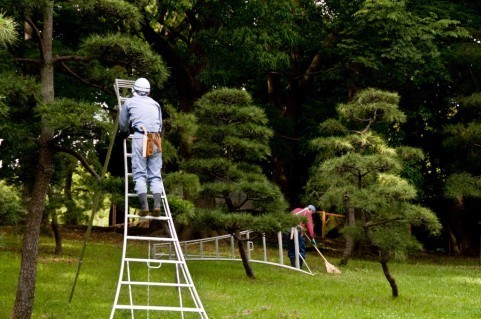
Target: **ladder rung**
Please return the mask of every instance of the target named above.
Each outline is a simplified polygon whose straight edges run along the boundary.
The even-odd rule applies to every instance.
[[[190,288],[195,286],[193,284],[181,283],[170,283],[150,282],[130,281],[122,281],[121,284],[130,285],[150,286],[172,287],[185,287]]]
[[[125,305],[120,305],[120,304],[115,306],[116,309],[137,310],[149,310],[168,311],[189,312],[196,312],[201,313],[205,312],[205,310],[201,308],[179,307],[156,306],[147,306]]]
[[[137,236],[128,236],[125,238],[132,240],[139,240],[150,241],[175,242],[175,239],[171,238],[161,237],[155,237]]]
[[[156,217],[154,216],[149,215],[145,216],[134,215],[132,214],[128,214],[127,217],[130,218],[146,219],[155,220],[167,220],[171,219],[169,217],[161,216]]]
[[[135,262],[144,263],[161,264],[165,263],[166,264],[179,264],[183,263],[182,261],[167,259],[157,259],[137,258],[133,258],[129,257],[128,259],[127,257],[123,259],[125,260],[123,261]]]
[[[137,197],[138,195],[134,193],[127,193],[127,196],[130,197]],[[161,195],[161,199],[165,199],[166,197],[164,193],[161,193],[164,195]],[[149,198],[153,198],[153,195],[152,194],[148,194],[147,197]]]

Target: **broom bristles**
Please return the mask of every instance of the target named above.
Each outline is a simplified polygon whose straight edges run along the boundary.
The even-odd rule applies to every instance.
[[[341,272],[339,269],[327,261],[327,260],[317,247],[318,246],[313,245],[313,246],[315,249],[323,259],[325,263],[327,273],[340,274]],[[306,234],[306,236],[311,243],[312,243],[312,241]]]
[[[325,260],[325,264],[327,273],[339,274],[342,272],[339,269],[330,263],[326,261]]]

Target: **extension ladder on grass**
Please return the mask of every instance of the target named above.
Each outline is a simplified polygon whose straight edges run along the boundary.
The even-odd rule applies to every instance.
[[[190,275],[176,232],[162,181],[162,191],[161,212],[159,217],[146,216],[141,217],[133,213],[129,206],[129,198],[137,198],[136,194],[129,191],[132,184],[132,177],[130,160],[132,155],[131,150],[131,136],[123,143],[124,157],[125,183],[125,216],[122,260],[116,294],[110,318],[113,319],[117,313],[119,318],[126,318],[130,315],[133,319],[135,314],[139,318],[149,318],[150,312],[155,313],[155,318],[195,318],[208,318]],[[168,235],[161,237],[151,237],[128,233],[130,221],[141,221],[149,223],[159,223]],[[134,81],[116,79],[114,86],[117,94],[119,109],[120,110],[133,87]],[[175,251],[174,258],[160,258],[151,252],[153,245],[160,243],[170,243]],[[149,201],[153,195],[149,195]],[[161,316],[156,312],[162,312]]]

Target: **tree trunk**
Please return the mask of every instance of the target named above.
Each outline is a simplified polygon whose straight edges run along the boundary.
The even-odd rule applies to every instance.
[[[454,198],[452,207],[449,211],[449,223],[448,227],[449,249],[449,253],[457,256],[461,255],[463,251],[462,246],[462,233],[461,229],[464,229],[460,224],[460,219],[459,217],[464,210],[465,210],[464,199],[462,196],[457,196],[459,197]]]
[[[59,229],[58,220],[56,212],[52,212],[52,220],[51,224],[55,239],[55,249],[54,253],[57,255],[61,256],[63,254],[62,245],[62,241],[61,234]]]
[[[38,247],[42,217],[45,207],[45,201],[50,181],[53,173],[54,155],[54,150],[51,144],[53,135],[50,129],[44,126],[38,141],[39,146],[38,163],[33,191],[28,208],[28,212],[22,247],[22,258],[15,302],[10,319],[30,319],[32,314],[35,294],[36,274],[36,269],[38,257]],[[53,24],[53,12],[54,0],[46,1],[46,5],[43,18],[43,29],[41,33],[40,45],[41,51],[41,64],[40,71],[42,104],[50,104],[54,101],[52,46]]]
[[[277,108],[280,117],[288,118],[294,126],[294,134],[291,136],[286,136],[280,127],[281,133],[275,135],[283,137],[282,147],[286,148],[285,153],[295,154],[291,159],[287,159],[282,153],[278,155],[274,153],[272,159],[273,180],[280,188],[282,192],[291,205],[298,206],[298,190],[305,186],[307,173],[305,159],[300,154],[300,139],[295,132],[304,125],[298,122],[303,113],[302,104],[303,106],[306,91],[313,81],[314,75],[321,69],[323,60],[322,51],[318,51],[313,57],[306,69],[299,69],[296,62],[296,52],[291,52],[292,59],[290,72],[292,75],[287,78],[288,85],[284,92],[281,90],[282,86],[279,78],[280,74],[270,73],[267,77],[267,86],[269,102]],[[330,36],[322,44],[323,48],[331,47],[334,42],[334,37]],[[300,174],[299,167],[303,167],[303,171]]]
[[[38,248],[41,223],[45,205],[45,200],[47,191],[53,171],[53,151],[46,144],[45,136],[41,136],[40,143],[39,161],[37,171],[35,183],[28,210],[26,225],[23,238],[22,253],[22,258],[15,302],[12,314],[10,319],[27,319],[31,318],[34,302],[36,278],[36,270],[38,255]]]
[[[48,218],[50,214],[51,217],[51,221],[50,225],[54,235],[55,241],[55,247],[54,254],[58,255],[62,255],[62,244],[61,235],[59,229],[58,220],[58,216],[54,208],[53,210],[52,208],[51,212],[46,211],[43,215],[43,221],[44,223],[48,223]],[[54,196],[52,192],[52,188],[49,187],[47,192],[49,200],[53,200]]]
[[[462,254],[462,250],[456,236],[452,230],[451,227],[448,227],[449,247],[449,254],[457,256],[459,256]]]
[[[249,261],[246,254],[244,245],[244,241],[241,240],[241,236],[239,231],[235,231],[235,237],[237,241],[238,245],[239,251],[242,261],[246,274],[249,278],[255,279],[255,276]]]
[[[398,297],[398,288],[395,280],[391,275],[387,264],[388,262],[389,261],[383,258],[380,262],[385,276],[389,283],[391,287],[392,291],[392,296],[394,297]]]
[[[349,259],[352,255],[352,254],[354,247],[354,240],[352,236],[348,234],[345,234],[345,246],[342,257],[340,261],[340,265],[347,265]],[[348,221],[348,226],[354,226],[355,224],[355,211],[353,208],[349,208],[348,212],[348,216],[347,223]]]
[[[124,206],[113,203],[110,207],[109,218],[109,226],[114,226],[119,224],[123,224],[125,219],[125,215]]]
[[[79,225],[79,218],[78,214],[76,210],[75,203],[72,197],[72,193],[73,175],[75,171],[77,163],[73,160],[68,160],[65,176],[64,191],[64,203],[67,209],[65,213],[65,224],[70,225]]]
[[[179,103],[179,111],[187,113],[192,112],[195,102],[202,94],[199,88],[200,85],[195,81],[196,72],[186,63],[171,44],[161,35],[152,29],[147,21],[142,29],[142,32],[146,39],[152,44],[152,48],[162,56],[171,68],[171,76],[175,84],[177,91]]]

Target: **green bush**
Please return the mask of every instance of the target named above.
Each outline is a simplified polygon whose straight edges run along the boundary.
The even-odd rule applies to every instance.
[[[26,214],[26,211],[21,202],[16,190],[12,187],[7,185],[4,181],[0,181],[0,225],[14,225],[18,223],[23,220]]]

